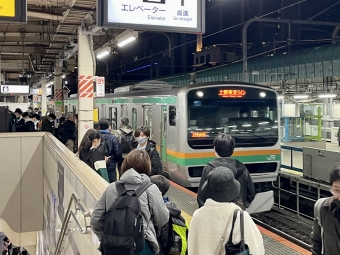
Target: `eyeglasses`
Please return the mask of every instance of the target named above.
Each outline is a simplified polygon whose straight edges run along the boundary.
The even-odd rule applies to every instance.
[[[340,194],[340,190],[335,190],[332,188],[331,187],[330,191],[333,195],[338,194]]]

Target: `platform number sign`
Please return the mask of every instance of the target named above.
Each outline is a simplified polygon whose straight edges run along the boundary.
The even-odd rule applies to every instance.
[[[96,96],[99,97],[105,97],[105,77],[96,77]]]

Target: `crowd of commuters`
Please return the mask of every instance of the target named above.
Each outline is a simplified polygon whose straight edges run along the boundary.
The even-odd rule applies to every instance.
[[[156,143],[150,139],[151,135],[148,127],[142,126],[134,130],[129,126],[129,118],[121,117],[119,130],[112,130],[109,121],[103,118],[94,124],[94,128],[87,131],[77,149],[77,118],[73,113],[59,119],[59,128],[54,128],[55,115],[51,113],[43,117],[37,113],[28,111],[23,113],[20,109],[16,109],[10,119],[11,131],[16,132],[30,132],[39,130],[53,133],[69,149],[76,152],[80,159],[110,183],[93,210],[91,217],[91,226],[101,243],[99,249],[103,254],[128,255],[162,255],[173,254],[206,255],[243,254],[261,255],[265,254],[262,235],[250,216],[245,210],[255,198],[255,188],[249,173],[245,165],[232,157],[236,143],[230,135],[222,133],[216,136],[213,143],[216,157],[204,167],[198,190],[197,201],[199,208],[194,212],[190,227],[181,214],[181,209],[166,196],[171,184],[162,174],[162,163],[156,148]],[[330,178],[332,197],[320,199],[314,206],[315,219],[312,235],[312,255],[331,255],[340,254],[340,162],[332,170]]]

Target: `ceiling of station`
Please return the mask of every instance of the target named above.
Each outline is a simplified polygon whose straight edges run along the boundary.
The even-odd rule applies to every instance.
[[[77,44],[77,31],[84,19],[87,25],[95,25],[96,5],[96,0],[27,0],[27,24],[13,24],[0,23],[0,42],[1,64],[1,73],[5,73],[5,79],[9,81],[13,79],[17,79],[23,73],[32,75],[32,80],[37,79],[44,73],[53,71],[54,59],[74,56],[69,55]],[[94,49],[98,48],[102,45],[111,40],[124,31],[120,29],[107,29],[103,35],[99,36],[94,36]]]

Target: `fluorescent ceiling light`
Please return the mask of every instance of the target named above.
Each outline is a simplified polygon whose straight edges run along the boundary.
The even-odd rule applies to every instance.
[[[310,96],[306,95],[294,95],[294,97],[293,95],[294,99],[306,99]]]
[[[108,55],[110,54],[111,50],[111,48],[109,47],[102,49],[99,51],[98,52],[96,57],[99,59],[103,58]]]
[[[118,47],[122,47],[126,45],[131,42],[136,40],[138,36],[138,32],[136,31],[130,30],[126,30],[126,31],[120,34],[116,37]]]
[[[277,99],[279,100],[284,99],[284,96],[278,96]]]
[[[336,94],[321,94],[320,93],[319,98],[334,98],[338,95]]]

